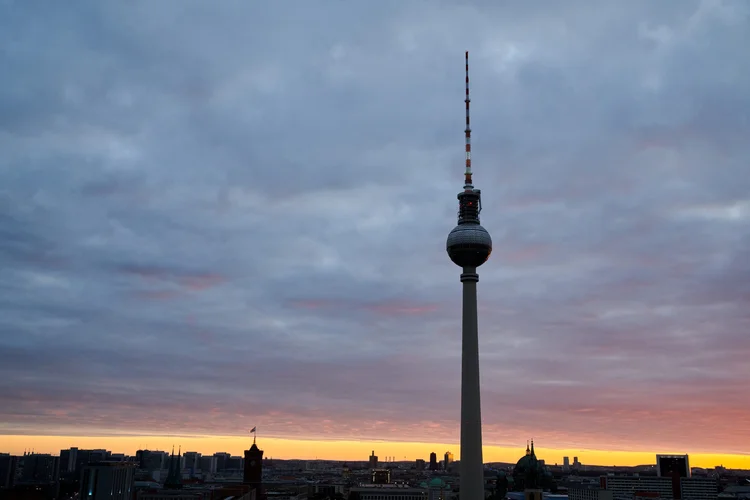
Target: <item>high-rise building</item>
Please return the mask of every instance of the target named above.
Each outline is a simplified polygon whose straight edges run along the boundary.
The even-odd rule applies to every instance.
[[[60,463],[59,458],[48,454],[30,454],[23,457],[23,469],[21,481],[25,483],[51,483],[59,480],[59,469]]]
[[[469,87],[468,50],[466,56],[466,91],[465,104],[466,110],[465,147],[466,151],[464,189],[457,195],[459,203],[458,224],[448,235],[446,247],[451,260],[463,270],[460,279],[463,285],[462,353],[461,392],[460,469],[460,500],[484,500],[485,496],[483,459],[482,454],[481,409],[477,307],[477,283],[479,279],[476,269],[488,260],[492,249],[492,241],[488,232],[480,225],[481,191],[474,188],[472,179],[470,139],[471,135],[469,108],[470,104]]]
[[[204,473],[213,473],[217,472],[217,456],[201,456],[199,460],[200,464],[199,470]]]
[[[201,454],[197,452],[184,452],[182,455],[182,469],[189,471],[190,476],[194,475],[196,471],[200,469],[200,460]]]
[[[425,460],[423,459],[416,459],[415,466],[416,470],[421,471],[425,470],[426,466]]]
[[[213,455],[216,457],[216,468],[217,472],[220,472],[228,468],[229,468],[229,463],[231,456],[229,453],[222,452],[218,452]]]
[[[563,456],[563,470],[564,472],[568,472],[570,469],[570,462],[569,457],[565,456],[564,458]]]
[[[681,500],[681,478],[689,478],[691,474],[689,463],[688,455],[668,455],[656,454],[656,460],[657,476],[668,478],[672,481],[673,496],[675,500]]]
[[[370,469],[374,469],[378,467],[378,456],[375,455],[374,451],[373,449],[369,458],[369,467]]]
[[[435,452],[431,452],[430,454],[429,469],[430,470],[432,471],[437,470],[437,456]]]
[[[13,486],[15,482],[16,473],[18,465],[19,457],[4,453],[0,453],[0,489],[5,488],[9,488]]]
[[[151,472],[167,468],[170,455],[166,451],[152,450],[136,450],[135,460],[139,468]]]
[[[678,477],[690,477],[691,473],[688,455],[671,455],[657,454],[656,459],[657,475],[661,477],[673,477],[675,474]]]
[[[446,451],[444,455],[444,468],[447,472],[449,466],[454,460],[454,458],[452,452],[448,451]]]
[[[60,473],[63,474],[74,472],[76,465],[77,461],[77,457],[78,447],[70,447],[72,448],[61,450],[60,453]]]
[[[127,462],[102,462],[85,466],[82,471],[80,496],[80,500],[132,500],[133,496],[136,464]]]

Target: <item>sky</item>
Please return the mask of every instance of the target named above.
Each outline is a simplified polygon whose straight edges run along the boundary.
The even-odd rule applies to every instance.
[[[440,0],[217,2],[182,0],[74,3],[0,0],[0,391],[0,447],[21,451],[21,441],[45,443],[45,436],[138,437],[218,436],[246,440],[253,425],[265,439],[305,440],[352,443],[392,442],[447,443],[459,454],[461,272],[445,255],[445,238],[455,224],[464,157],[464,50],[470,51],[474,182],[483,192],[482,224],[493,235],[494,253],[480,270],[479,313],[484,445],[522,450],[530,437],[543,449],[747,455],[750,441],[750,364],[750,57],[750,3],[738,1],[629,1],[507,2]]]

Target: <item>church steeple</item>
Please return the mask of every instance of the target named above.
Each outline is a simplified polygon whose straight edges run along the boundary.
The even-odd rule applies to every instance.
[[[531,443],[530,455],[535,456],[534,447],[534,443],[532,438]]]
[[[531,452],[529,446],[529,440],[527,440],[527,444],[526,453],[527,456],[531,454]]]
[[[164,484],[164,489],[183,489],[180,459],[181,447],[179,454],[175,456],[173,447],[169,461],[168,474]]]

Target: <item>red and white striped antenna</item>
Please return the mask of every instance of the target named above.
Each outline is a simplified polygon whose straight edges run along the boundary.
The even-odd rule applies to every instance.
[[[469,64],[468,60],[470,52],[466,51],[465,56],[466,61],[465,66],[466,75],[465,78],[466,86],[465,95],[466,117],[465,140],[466,143],[465,148],[465,189],[469,190],[473,188],[472,181],[471,158],[471,139],[470,116],[469,76]]]

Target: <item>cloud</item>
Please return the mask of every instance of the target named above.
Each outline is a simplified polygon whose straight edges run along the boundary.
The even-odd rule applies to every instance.
[[[745,2],[606,3],[594,11],[587,2],[498,4],[479,0],[424,6],[393,1],[329,8],[298,1],[293,8],[235,2],[80,3],[73,9],[6,1],[0,26],[1,62],[8,76],[0,84],[0,429],[5,433],[85,432],[243,433],[251,419],[269,436],[449,440],[458,438],[460,359],[460,282],[443,246],[455,219],[463,156],[463,50],[471,52],[473,150],[476,182],[484,191],[482,220],[496,244],[492,257],[480,271],[480,331],[485,439],[489,445],[522,442],[531,434],[547,447],[743,452],[733,444],[750,440],[750,405],[738,397],[747,378],[750,242],[744,229],[749,207],[750,63],[742,49],[750,28]]]

